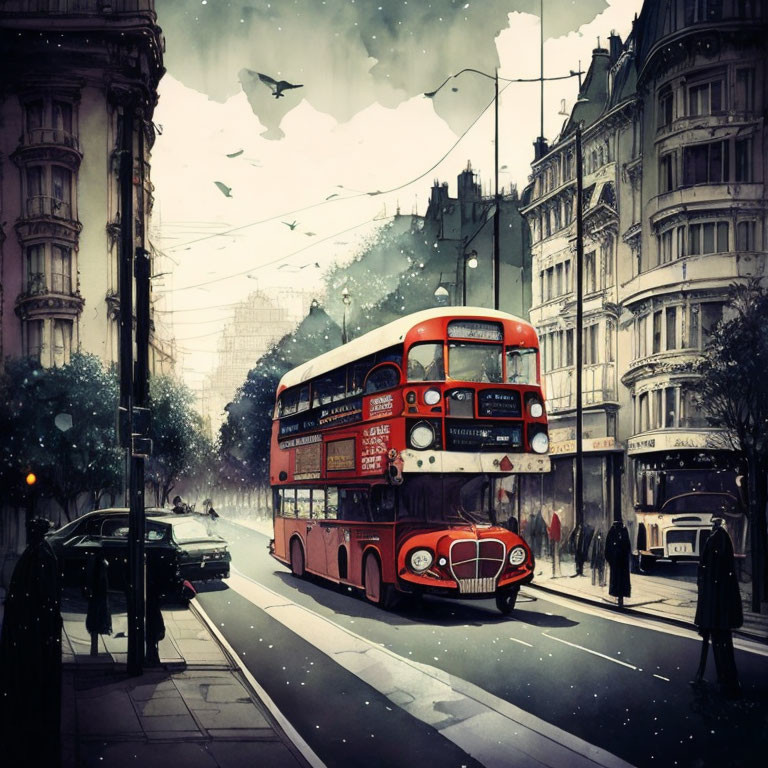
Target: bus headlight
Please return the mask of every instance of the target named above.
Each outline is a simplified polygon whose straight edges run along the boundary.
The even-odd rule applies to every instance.
[[[424,420],[415,424],[410,433],[410,442],[413,447],[420,450],[426,449],[430,447],[434,441],[435,437],[435,433],[433,427]]]
[[[440,402],[441,395],[439,390],[431,388],[426,391],[423,396],[424,403],[431,406],[435,405]]]
[[[433,559],[432,553],[426,549],[417,549],[412,552],[409,557],[409,567],[414,571],[418,573],[424,572],[432,565]]]
[[[537,401],[535,401],[530,404],[529,409],[530,416],[533,418],[538,418],[542,416],[543,412],[543,407],[541,403]]]
[[[548,435],[544,432],[538,432],[531,438],[530,445],[532,450],[537,453],[542,454],[547,453],[549,446],[549,442]]]
[[[514,566],[518,566],[522,564],[526,559],[526,554],[525,549],[521,546],[516,546],[511,549],[509,556],[509,561],[510,565]]]

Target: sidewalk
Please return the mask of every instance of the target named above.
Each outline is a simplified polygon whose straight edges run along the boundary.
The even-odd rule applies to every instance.
[[[125,671],[127,649],[125,608],[114,595],[112,636],[100,636],[98,656],[90,656],[90,639],[85,627],[86,602],[69,592],[62,601],[63,632],[62,637],[63,672],[62,699],[62,768],[89,768],[106,765],[115,768],[140,765],[144,768],[166,768],[170,765],[182,765],[186,768],[242,768],[259,765],[281,768],[299,768],[321,764],[292,729],[273,706],[266,695],[261,696],[257,681],[247,678],[206,626],[193,602],[188,610],[180,606],[162,610],[167,632],[160,644],[161,667],[145,669],[143,676],[129,678]]]
[[[624,598],[624,612],[658,619],[695,629],[694,620],[697,602],[697,585],[695,579],[688,580],[674,579],[658,575],[663,566],[659,565],[653,574],[631,574],[631,597]],[[617,599],[609,595],[607,583],[609,576],[608,565],[605,570],[606,585],[593,584],[591,568],[585,564],[584,576],[570,576],[575,569],[573,563],[563,562],[561,568],[562,576],[553,577],[551,560],[543,559],[537,562],[537,570],[533,581],[528,587],[599,605],[617,607]],[[750,611],[751,592],[750,585],[742,583],[740,587],[744,618],[743,627],[733,631],[734,635],[761,642],[768,642],[768,614],[757,614]],[[691,573],[695,576],[696,566],[690,565]]]

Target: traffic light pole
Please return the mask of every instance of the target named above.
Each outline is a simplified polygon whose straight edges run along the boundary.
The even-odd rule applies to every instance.
[[[144,568],[144,545],[143,464],[139,467],[132,455],[133,408],[134,402],[133,373],[133,265],[135,234],[133,197],[134,145],[134,104],[130,98],[123,103],[121,120],[120,171],[120,333],[119,337],[120,363],[120,439],[126,455],[125,470],[129,512],[127,614],[127,671],[130,676],[142,675],[145,649]]]

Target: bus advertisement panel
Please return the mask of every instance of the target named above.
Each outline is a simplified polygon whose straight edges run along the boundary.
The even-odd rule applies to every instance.
[[[310,573],[363,590],[370,601],[388,608],[399,594],[431,593],[464,598],[495,596],[500,611],[511,612],[521,585],[533,579],[532,551],[517,533],[518,474],[549,471],[547,422],[540,379],[537,335],[531,325],[515,316],[480,308],[453,307],[422,311],[400,319],[310,361],[284,375],[278,388],[272,433],[270,475],[273,491],[274,535],[270,553],[299,576]]]

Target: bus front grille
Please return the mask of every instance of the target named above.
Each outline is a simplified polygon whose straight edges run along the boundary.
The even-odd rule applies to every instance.
[[[504,543],[497,539],[462,539],[452,542],[450,550],[450,567],[452,575],[459,585],[460,592],[465,593],[488,592],[494,591],[496,580],[503,567],[506,553]]]
[[[476,578],[474,579],[458,579],[459,591],[462,594],[469,594],[490,593],[495,591],[496,585],[496,578]]]

